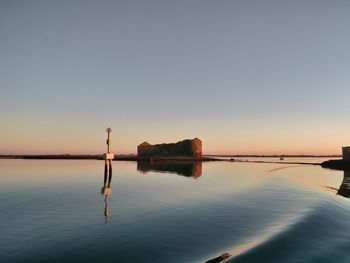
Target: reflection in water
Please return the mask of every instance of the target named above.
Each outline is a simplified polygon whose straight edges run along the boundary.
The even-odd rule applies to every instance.
[[[104,177],[104,183],[102,188],[101,189],[101,194],[105,196],[104,200],[105,206],[104,212],[105,218],[105,223],[108,223],[109,210],[108,205],[108,196],[112,194],[112,189],[111,185],[112,177],[112,163],[110,159],[109,161],[108,159],[109,165],[107,164],[107,160],[105,160]]]
[[[283,166],[271,169],[266,172],[269,172],[270,173],[286,169],[298,167],[302,167],[305,165],[294,165],[290,166]]]
[[[340,186],[339,185],[339,189],[337,188],[327,186],[326,188],[327,188],[335,192],[337,193],[335,194],[342,196],[346,198],[350,198],[350,171],[348,170],[343,170],[344,174],[343,179]]]
[[[226,251],[233,256],[221,262],[281,262],[285,263],[306,262],[335,262],[349,262],[350,203],[347,199],[335,197],[343,178],[343,173],[314,166],[301,167],[297,169],[283,170],[272,176],[266,176],[266,170],[274,168],[276,164],[246,164],[223,162],[206,162],[200,181],[190,180],[186,177],[167,174],[145,176],[135,174],[136,164],[131,162],[118,162],[118,184],[125,187],[118,188],[123,202],[114,202],[116,187],[112,196],[107,196],[109,212],[108,222],[105,226],[105,191],[110,180],[108,168],[104,179],[104,161],[0,160],[0,227],[1,231],[0,246],[0,262],[12,263],[25,261],[41,263],[53,259],[58,262],[153,262],[203,262],[213,260]],[[323,185],[331,185],[337,189],[333,196],[319,189]],[[300,184],[294,178],[306,178],[308,184]],[[118,209],[118,220],[115,220],[115,209]]]
[[[197,178],[201,176],[202,172],[202,162],[200,161],[138,161],[137,164],[137,170],[143,173],[146,173],[150,171],[159,172],[167,172],[174,173],[188,177],[190,177]]]
[[[350,197],[350,171],[346,170],[348,171],[344,171],[344,175],[343,180],[338,190],[337,194],[342,196],[348,198]]]

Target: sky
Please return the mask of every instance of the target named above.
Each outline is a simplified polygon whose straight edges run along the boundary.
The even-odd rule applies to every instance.
[[[112,151],[119,154],[135,153],[137,145],[146,140],[150,143],[175,142],[183,139],[199,137],[203,142],[203,153],[208,154],[341,154],[341,146],[350,145],[350,51],[350,1],[342,0],[275,0],[210,1],[204,0],[138,0],[117,1],[95,0],[30,0],[0,0],[0,154],[7,154],[90,154],[105,152],[106,127],[112,127]]]

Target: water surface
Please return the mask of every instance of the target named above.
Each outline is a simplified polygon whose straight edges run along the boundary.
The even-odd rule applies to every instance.
[[[113,175],[110,188],[104,188],[104,162],[92,160],[0,160],[0,262],[194,262],[205,262],[226,252],[232,255],[226,262],[335,262],[350,262],[350,200],[346,198],[349,187],[343,172],[324,169],[318,166],[217,162],[182,164],[177,168],[173,165],[160,164],[154,165],[131,162],[113,162]]]

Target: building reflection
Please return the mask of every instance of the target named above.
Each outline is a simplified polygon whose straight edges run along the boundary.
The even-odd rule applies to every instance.
[[[200,161],[166,161],[160,160],[162,161],[138,161],[137,164],[137,170],[143,173],[146,173],[151,171],[165,173],[173,173],[184,176],[188,177],[197,178],[201,176],[202,172],[202,162]]]
[[[350,198],[350,170],[345,170],[343,180],[337,192],[337,194],[347,198]]]
[[[105,205],[104,209],[105,223],[108,223],[109,210],[108,203],[108,198],[111,194],[112,196],[112,188],[111,184],[112,178],[112,164],[111,160],[108,160],[109,161],[109,165],[107,165],[107,160],[105,162],[104,173],[104,177],[103,186],[101,189],[101,194],[104,195],[104,201]]]

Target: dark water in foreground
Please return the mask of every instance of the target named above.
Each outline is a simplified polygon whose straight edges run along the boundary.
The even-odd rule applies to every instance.
[[[103,189],[104,165],[103,161],[85,160],[0,160],[0,262],[204,262],[227,252],[233,256],[223,262],[350,262],[350,200],[345,197],[350,192],[343,172],[327,170],[317,166],[299,166],[293,165],[215,162],[191,165],[184,164],[179,167],[163,165],[151,166],[147,163],[113,162],[112,189]],[[105,216],[106,204],[109,216]]]

